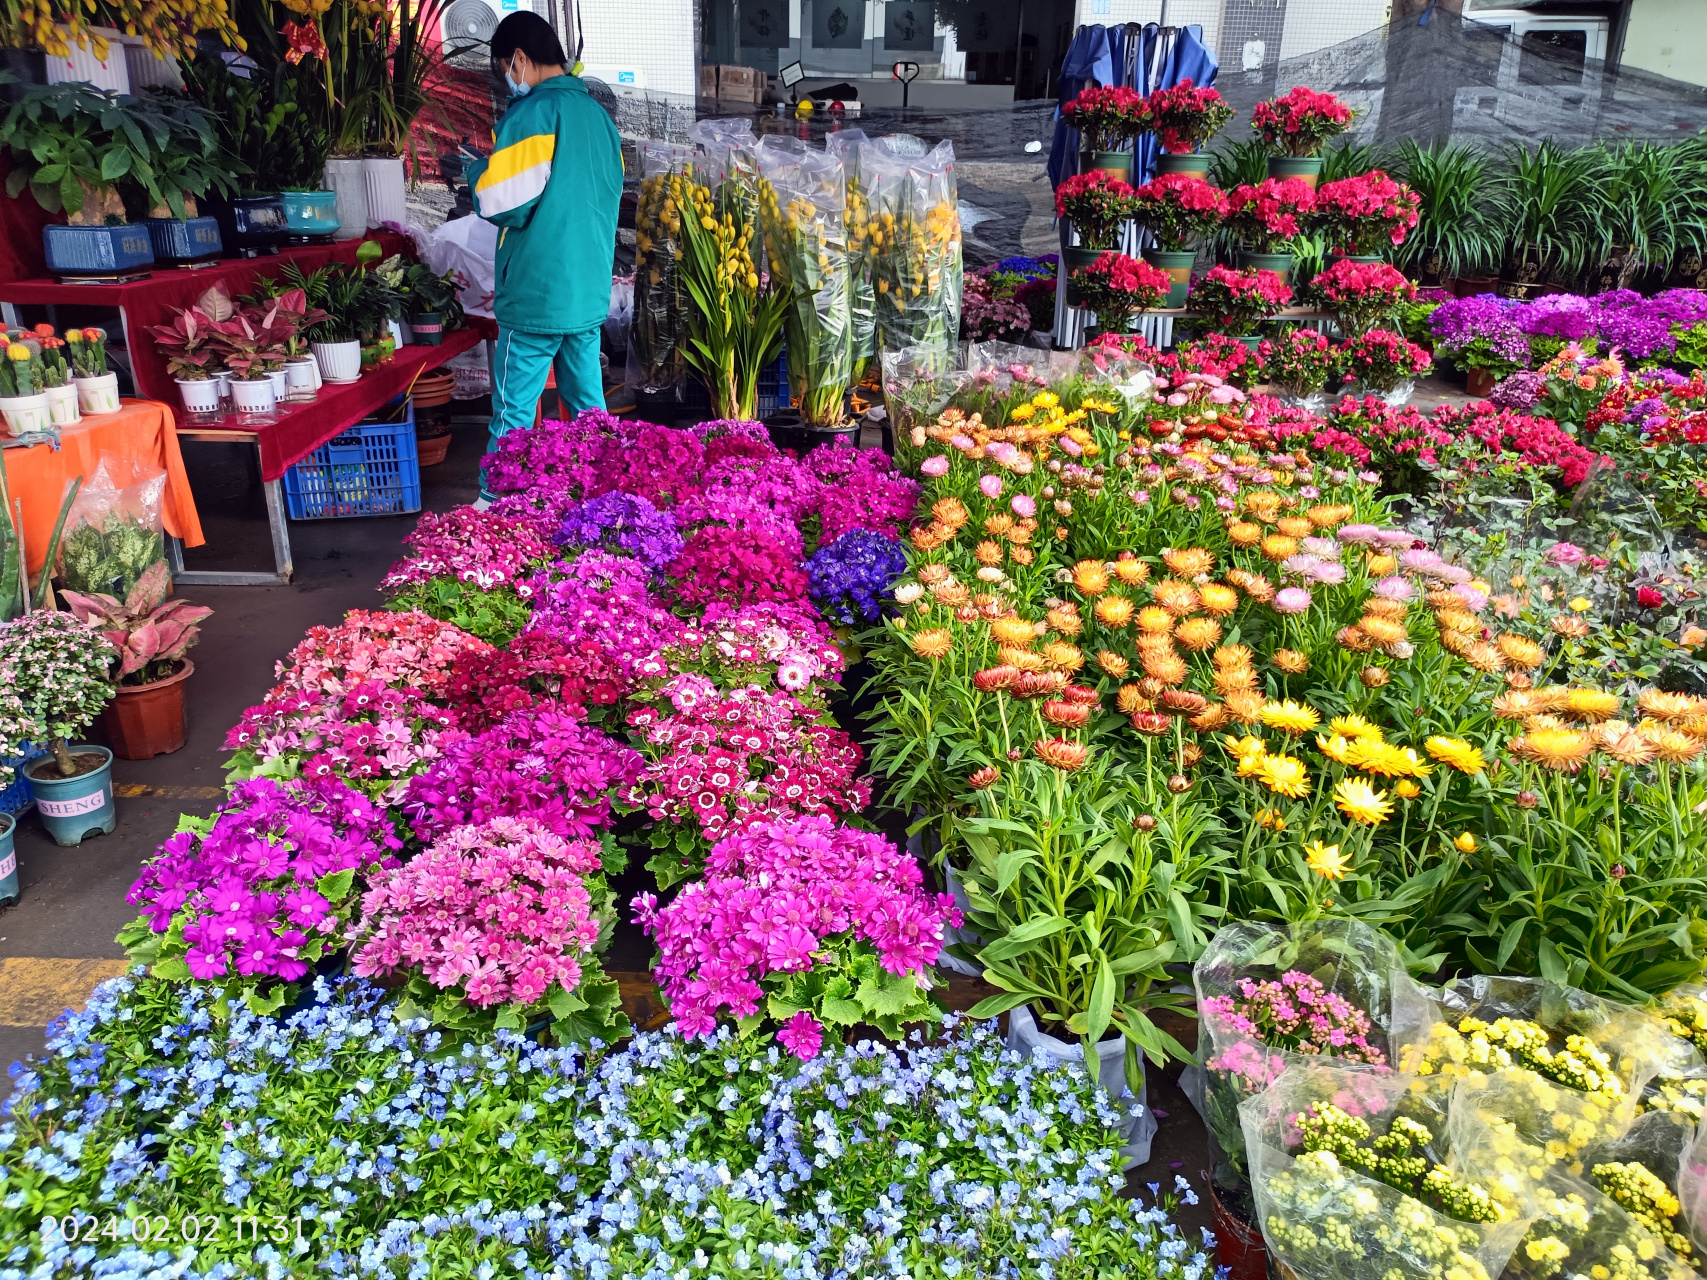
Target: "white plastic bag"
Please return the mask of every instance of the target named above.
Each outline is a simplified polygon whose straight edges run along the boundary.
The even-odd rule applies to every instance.
[[[1147,1081],[1144,1077],[1144,1057],[1140,1054],[1137,1058],[1140,1084],[1135,1098],[1126,1076],[1127,1043],[1124,1037],[1100,1043],[1097,1047],[1100,1064],[1098,1084],[1126,1116],[1117,1128],[1124,1167],[1128,1169],[1148,1162],[1158,1124],[1147,1104]],[[1005,1047],[1034,1058],[1040,1057],[1051,1066],[1070,1063],[1084,1067],[1084,1048],[1077,1042],[1068,1042],[1041,1032],[1027,1006],[1022,1005],[1010,1011]]]
[[[448,221],[425,236],[421,255],[427,266],[438,275],[454,270],[459,288],[459,299],[466,314],[492,318],[496,276],[495,258],[499,234],[498,227],[476,215],[470,215]]]

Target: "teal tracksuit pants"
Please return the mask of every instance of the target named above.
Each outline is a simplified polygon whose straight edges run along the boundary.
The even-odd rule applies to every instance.
[[[501,328],[492,355],[492,410],[489,451],[496,451],[502,437],[510,431],[531,426],[539,398],[544,390],[548,373],[555,371],[555,385],[566,415],[605,406],[600,358],[600,328],[596,328],[568,335],[539,334]],[[481,496],[489,500],[493,495],[487,490],[484,470],[481,479]]]

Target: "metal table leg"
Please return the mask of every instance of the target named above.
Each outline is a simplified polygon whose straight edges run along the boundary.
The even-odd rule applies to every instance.
[[[293,572],[293,568],[281,479],[263,482],[263,491],[275,564],[275,572],[183,570],[182,543],[177,538],[168,538],[168,558],[175,582],[186,585],[253,586],[288,585]],[[211,432],[197,436],[187,432],[180,432],[181,437],[186,435],[204,440],[217,440],[218,436]],[[232,443],[250,443],[248,439]]]

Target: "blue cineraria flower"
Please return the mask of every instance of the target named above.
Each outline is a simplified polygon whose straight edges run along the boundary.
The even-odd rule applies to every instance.
[[[809,558],[805,563],[809,595],[827,616],[845,625],[855,626],[875,621],[881,612],[881,597],[906,570],[906,557],[897,540],[869,530],[857,529],[847,532]]]
[[[644,497],[614,491],[571,506],[552,540],[571,557],[590,548],[628,554],[659,574],[681,553],[683,542],[671,513],[657,509]]]

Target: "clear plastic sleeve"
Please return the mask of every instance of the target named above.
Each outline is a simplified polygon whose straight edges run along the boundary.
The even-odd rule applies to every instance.
[[[847,227],[850,281],[851,382],[857,384],[865,378],[876,357],[875,327],[876,323],[873,266],[869,239],[870,211],[859,163],[861,146],[869,140],[861,129],[848,129],[829,134],[825,140],[826,152],[842,160],[847,183]]]
[[[1321,1055],[1268,1045],[1239,1025],[1237,1019],[1215,1013],[1219,1003],[1240,998],[1244,984],[1278,980],[1291,971],[1305,974],[1368,1016],[1371,1028],[1366,1039],[1380,1060],[1371,1064],[1343,1063],[1346,1075],[1390,1071],[1395,1045],[1424,1036],[1434,1011],[1420,989],[1407,977],[1392,942],[1376,930],[1355,920],[1324,919],[1294,927],[1240,921],[1220,929],[1194,967],[1193,978],[1199,1012],[1198,1058],[1199,1106],[1209,1132],[1216,1181],[1224,1187],[1241,1188],[1248,1174],[1240,1105],[1266,1088],[1292,1066],[1323,1061]]]
[[[639,144],[640,186],[636,209],[636,261],[633,308],[628,347],[628,380],[635,389],[649,395],[676,390],[685,372],[679,349],[682,338],[684,297],[679,278],[681,208],[684,202],[683,175],[695,159],[693,148],[649,141]]]
[[[963,277],[962,244],[952,143],[945,141],[922,155],[905,154],[913,149],[895,146],[897,139],[886,139],[860,146],[861,191],[868,206],[867,241],[874,276],[877,348],[882,352],[920,346],[947,354],[958,339]]]
[[[84,594],[103,593],[124,600],[138,579],[152,564],[165,560],[162,506],[167,473],[136,468],[127,460],[104,454],[92,477],[81,487],[68,513],[58,560],[58,576],[67,588]]]
[[[813,150],[797,138],[768,135],[754,149],[762,179],[760,191],[761,221],[773,288],[785,289],[791,299],[784,321],[792,397],[799,403],[802,417],[810,425],[830,425],[842,420],[844,396],[850,380],[852,352],[848,254],[845,225],[846,187],[842,163],[837,157]]]
[[[1441,1140],[1450,1104],[1450,1084],[1383,1073],[1339,1068],[1319,1059],[1291,1065],[1265,1090],[1241,1104],[1240,1110],[1258,1219],[1272,1258],[1301,1280],[1491,1280],[1498,1277],[1527,1230],[1533,1187],[1516,1178],[1497,1183],[1472,1152],[1454,1150]],[[1359,1150],[1388,1161],[1420,1161],[1413,1183],[1432,1203],[1366,1173],[1349,1154],[1306,1150],[1298,1120],[1319,1104],[1330,1104],[1341,1112]],[[1476,1206],[1476,1213],[1445,1211],[1447,1203]],[[1383,1150],[1375,1141],[1407,1143],[1401,1150]]]

